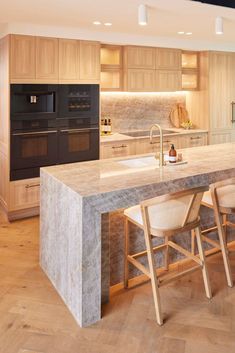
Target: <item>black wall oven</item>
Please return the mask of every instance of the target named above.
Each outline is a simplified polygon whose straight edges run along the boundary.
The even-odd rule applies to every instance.
[[[56,119],[52,120],[30,120],[12,121],[11,124],[11,171],[10,180],[16,180],[35,177],[39,176],[39,170],[41,166],[55,165],[58,159],[57,146],[57,134]]]
[[[99,157],[99,85],[45,85],[13,84],[11,88],[11,168],[10,179],[14,180],[38,177],[39,173],[40,167],[58,164],[75,162],[98,159]]]
[[[58,161],[60,164],[65,163],[98,159],[99,157],[99,126],[95,124],[91,124],[94,118],[71,118],[69,119],[60,119],[59,123],[58,136]]]

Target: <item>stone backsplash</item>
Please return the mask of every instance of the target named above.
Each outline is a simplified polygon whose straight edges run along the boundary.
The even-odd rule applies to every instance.
[[[102,92],[101,95],[101,117],[109,116],[112,120],[112,128],[114,132],[119,132],[149,129],[152,124],[156,123],[160,124],[163,128],[167,128],[172,127],[169,116],[171,109],[178,103],[186,105],[186,98],[185,93],[180,92],[170,93],[124,93],[120,92],[106,93]]]

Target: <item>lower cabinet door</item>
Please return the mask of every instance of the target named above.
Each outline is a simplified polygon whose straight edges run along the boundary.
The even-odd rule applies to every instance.
[[[36,207],[39,206],[40,198],[40,179],[38,178],[32,178],[34,179],[29,179],[21,180],[10,182],[10,211],[14,211],[19,210]]]
[[[180,136],[179,141],[179,147],[182,148],[187,148],[201,146],[207,145],[207,133],[198,133],[200,134],[182,135]]]
[[[135,147],[135,143],[133,142],[134,143],[123,141],[118,142],[109,144],[110,143],[101,145],[100,156],[101,159],[113,158],[118,157],[124,157],[130,155],[134,155],[136,152]]]

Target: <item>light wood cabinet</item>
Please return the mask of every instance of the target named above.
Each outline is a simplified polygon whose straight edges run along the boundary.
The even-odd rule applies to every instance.
[[[156,70],[156,78],[155,83],[156,91],[169,91],[169,92],[181,90],[182,82],[181,71],[179,70]]]
[[[179,136],[178,145],[179,148],[189,148],[194,147],[203,146],[208,144],[208,140],[207,133],[200,133],[196,134],[194,133],[192,134],[183,134]]]
[[[213,131],[209,133],[209,144],[215,144],[228,143],[234,141],[233,134],[231,134],[231,130],[228,130],[224,129],[226,130]]]
[[[102,45],[100,54],[101,58],[101,64],[100,85],[102,91],[121,91],[123,88],[123,72],[122,68],[123,62],[123,50],[122,46],[110,45]]]
[[[129,69],[124,73],[125,90],[130,91],[142,92],[155,91],[155,70],[134,69]]]
[[[181,70],[181,50],[177,49],[160,48],[156,48],[156,69],[165,70]]]
[[[10,75],[12,80],[17,80],[19,79],[23,81],[26,80],[34,80],[36,76],[36,41],[34,36],[20,35],[11,35],[10,52]]]
[[[59,39],[59,79],[61,82],[66,81],[78,81],[79,77],[79,41],[71,39]]]
[[[150,139],[148,138],[146,138],[136,139],[136,154],[155,153],[159,151],[160,147],[160,139],[159,137],[155,137],[153,140],[153,143],[150,143]],[[164,152],[168,152],[170,148],[171,144],[174,144],[177,150],[178,146],[178,136],[165,136],[163,139],[163,148]]]
[[[127,141],[123,140],[119,142],[113,142],[111,143],[101,144],[100,154],[100,158],[102,159],[120,157],[124,157],[130,155],[134,155],[136,154],[135,145],[135,141]]]
[[[221,129],[230,129],[235,127],[232,123],[232,108],[231,104],[235,99],[235,84],[233,78],[235,74],[235,53],[219,53],[215,52],[210,54],[209,61],[210,68],[209,83],[210,94],[209,99],[211,119],[210,127],[212,130]]]
[[[100,44],[99,42],[91,41],[80,41],[80,80],[89,81],[91,80],[98,81],[100,80]]]
[[[209,143],[211,144],[222,143],[232,141],[235,130],[235,123],[232,123],[232,101],[235,101],[235,81],[232,79],[235,74],[235,53],[229,52],[202,52],[200,55],[200,91],[196,92],[190,92],[186,97],[187,108],[195,126],[199,128],[204,128],[209,130]]]
[[[158,136],[153,138],[153,142],[151,145],[149,137],[143,138],[136,138],[130,141],[122,140],[115,142],[101,143],[100,156],[101,159],[108,158],[120,157],[124,157],[130,155],[135,155],[151,153],[155,153],[159,152],[160,146],[160,139]],[[198,133],[193,133],[164,136],[163,141],[163,149],[166,154],[169,151],[172,144],[174,144],[176,150],[180,149],[207,145],[208,141],[206,132],[202,132]]]
[[[133,69],[155,69],[155,48],[149,47],[127,46],[124,51],[124,63],[126,68]]]
[[[58,81],[59,75],[59,68],[58,64],[59,52],[59,43],[57,38],[41,37],[36,37],[36,79],[40,81],[41,80],[45,82],[54,82]]]
[[[10,206],[9,208],[10,212],[29,208],[37,207],[39,206],[40,194],[40,183],[39,178],[34,178],[32,179],[20,180],[18,181],[10,182]]]
[[[103,44],[101,45],[100,54],[101,66],[102,70],[108,69],[109,70],[113,69],[116,70],[122,68],[123,58],[123,48],[122,46],[114,45],[109,45]]]

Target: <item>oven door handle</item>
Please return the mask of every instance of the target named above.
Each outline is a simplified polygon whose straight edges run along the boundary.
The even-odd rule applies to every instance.
[[[77,133],[81,132],[80,133],[84,132],[88,132],[94,130],[98,131],[100,129],[98,128],[85,128],[83,129],[61,129],[60,132],[68,133],[72,134],[70,133],[75,133],[79,132]]]
[[[51,130],[49,131],[43,131],[33,132],[17,133],[13,133],[12,136],[30,136],[34,135],[47,134],[57,133],[57,130]]]

